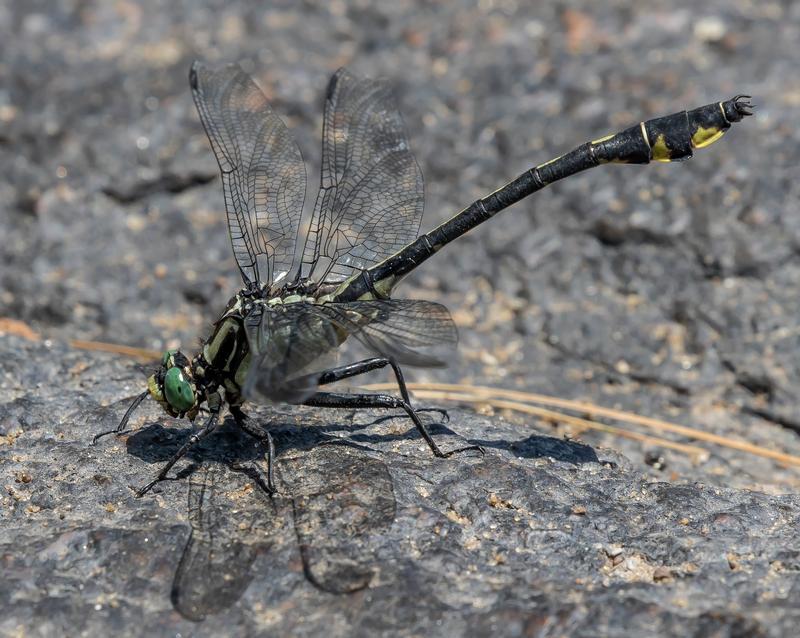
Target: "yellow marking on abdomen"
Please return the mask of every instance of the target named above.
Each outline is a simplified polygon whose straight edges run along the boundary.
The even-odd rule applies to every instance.
[[[725,132],[717,127],[711,127],[707,128],[700,126],[692,136],[692,146],[695,148],[703,148],[712,144],[722,137]]]
[[[597,145],[609,140],[615,137],[617,135],[615,134],[610,134],[608,135],[592,141],[591,144],[593,145]]]
[[[540,169],[554,163],[564,157],[564,155],[561,155],[535,167],[536,169]]]
[[[652,160],[662,162],[668,162],[672,161],[671,156],[671,152],[666,143],[666,140],[664,134],[659,134],[654,145],[651,148],[651,156]]]

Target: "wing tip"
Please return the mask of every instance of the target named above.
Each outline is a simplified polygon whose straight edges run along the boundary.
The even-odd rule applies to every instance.
[[[198,71],[202,69],[202,63],[198,60],[194,60],[190,66],[189,75],[189,80],[190,86],[192,90],[197,91],[199,87],[198,76]]]
[[[342,74],[347,72],[344,67],[340,67],[332,76],[328,84],[326,92],[326,100],[331,101],[336,90],[337,85]]]
[[[196,91],[199,90],[200,80],[200,75],[205,74],[213,76],[214,74],[222,72],[231,72],[236,74],[244,72],[239,63],[228,63],[221,67],[209,72],[205,63],[200,60],[196,59],[191,62],[189,73],[189,80],[191,88]]]
[[[338,68],[331,78],[328,85],[326,93],[326,100],[332,100],[335,92],[338,86],[341,81],[347,79],[359,81],[361,78],[352,74],[348,69],[349,68],[343,66]]]

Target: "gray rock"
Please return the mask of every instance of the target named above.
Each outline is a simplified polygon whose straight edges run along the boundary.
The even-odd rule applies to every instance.
[[[404,416],[288,408],[254,408],[250,414],[275,434],[278,450],[279,495],[268,498],[245,472],[231,470],[232,462],[262,464],[264,451],[229,420],[148,496],[137,500],[130,487],[144,484],[189,434],[185,423],[163,423],[152,405],[136,415],[132,434],[89,446],[93,433],[114,426],[126,406],[125,394],[143,382],[116,359],[4,336],[0,341],[0,360],[4,361],[0,410],[0,456],[6,480],[0,513],[0,548],[4,569],[0,589],[0,633],[11,634],[24,627],[30,635],[167,634],[386,635],[660,635],[789,636],[800,616],[794,603],[800,582],[799,498],[693,484],[679,485],[650,480],[614,451],[551,438],[530,428],[453,409],[449,425],[431,427],[444,448],[480,442],[487,454],[435,459]]]

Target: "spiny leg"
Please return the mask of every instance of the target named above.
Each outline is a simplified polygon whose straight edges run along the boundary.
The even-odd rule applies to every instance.
[[[392,367],[403,400],[410,405],[411,401],[402,371],[397,363],[385,357],[376,357],[333,368],[322,373],[318,381],[318,385],[324,385],[379,369],[388,365]],[[436,412],[442,415],[445,422],[449,421],[449,414],[445,409],[435,408],[415,408],[415,412]]]
[[[442,458],[449,457],[456,453],[473,450],[484,453],[483,447],[476,445],[471,445],[456,449],[446,453],[442,452],[421,420],[416,412],[408,402],[401,398],[382,394],[350,394],[330,392],[318,392],[302,404],[314,407],[337,408],[376,408],[403,409],[412,421],[431,449],[435,456]]]
[[[379,369],[391,364],[389,359],[382,357],[376,357],[332,368],[321,373],[318,380],[318,385],[325,385],[374,370]]]
[[[211,413],[209,418],[203,427],[198,431],[193,433],[181,447],[164,466],[154,480],[136,491],[137,498],[142,496],[148,492],[151,488],[159,482],[165,479],[167,474],[177,461],[181,459],[189,450],[190,448],[210,434],[216,429],[219,423],[219,408],[215,408]]]
[[[119,424],[116,428],[102,432],[94,436],[90,445],[95,445],[99,439],[107,435],[112,434],[121,435],[128,431],[126,428],[131,415],[140,404],[148,395],[150,391],[145,391],[137,396],[127,410]]]
[[[267,477],[265,482],[263,477],[256,467],[247,467],[240,463],[234,463],[231,467],[236,470],[244,471],[253,477],[264,491],[271,495],[277,493],[277,489],[275,485],[274,469],[275,463],[275,447],[273,439],[269,431],[260,427],[242,411],[239,406],[230,406],[229,409],[239,427],[248,434],[260,442],[266,442],[267,448]]]

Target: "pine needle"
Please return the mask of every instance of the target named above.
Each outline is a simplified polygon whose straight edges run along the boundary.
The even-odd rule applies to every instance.
[[[149,362],[160,359],[162,353],[152,350],[139,348],[104,342],[96,341],[87,341],[74,339],[69,341],[70,346],[75,348],[87,350],[108,352],[125,356],[144,362]]]

